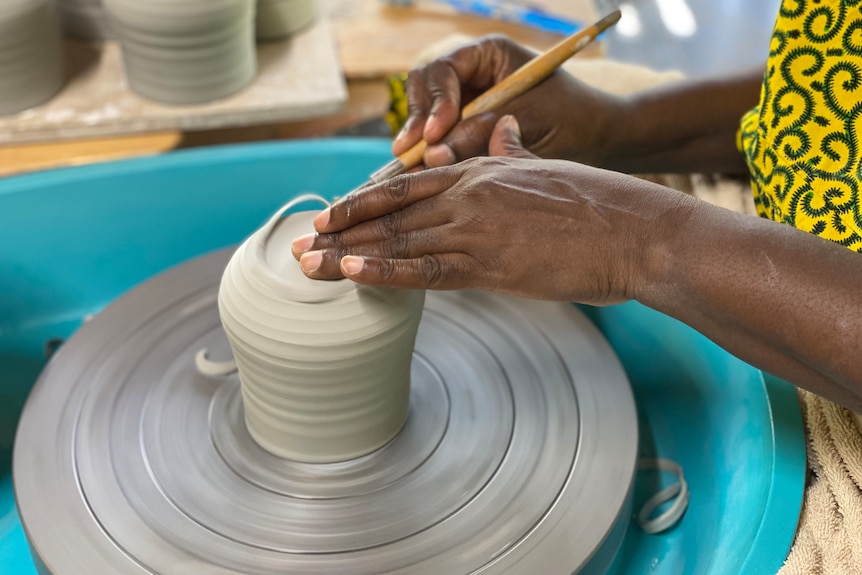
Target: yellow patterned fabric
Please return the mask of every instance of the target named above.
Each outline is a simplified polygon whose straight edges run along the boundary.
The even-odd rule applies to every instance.
[[[859,196],[862,179],[862,151],[859,138],[862,128],[862,0],[783,0],[772,37],[769,57],[759,105],[743,117],[737,141],[749,164],[756,207],[761,216],[789,224],[862,253],[862,219]]]

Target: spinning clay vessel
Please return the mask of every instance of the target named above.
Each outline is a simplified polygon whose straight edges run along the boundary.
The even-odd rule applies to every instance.
[[[1,0],[0,5],[0,115],[19,112],[45,102],[59,90],[64,82],[61,49],[61,34],[58,18],[52,0]]]
[[[252,80],[257,68],[254,35],[255,0],[103,0],[112,29],[120,40],[129,83],[134,91],[153,100],[175,104],[195,104],[223,98],[238,92]]]
[[[239,371],[246,424],[251,435],[265,450],[284,458],[315,463],[343,461],[365,455],[388,443],[404,425],[408,412],[412,353],[424,303],[424,291],[398,290],[360,286],[348,280],[325,282],[306,278],[291,252],[291,240],[313,230],[312,221],[317,212],[302,212],[282,217],[297,201],[282,208],[235,252],[223,274],[218,301],[221,320]]]

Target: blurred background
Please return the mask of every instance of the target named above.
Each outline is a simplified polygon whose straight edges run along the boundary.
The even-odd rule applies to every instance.
[[[763,64],[768,50],[770,35],[781,0],[632,0],[621,3],[613,0],[596,0],[596,5],[600,12],[606,12],[618,6],[623,13],[623,19],[606,39],[606,55],[610,58],[644,65],[659,70],[678,70],[690,77],[700,77],[731,72]]]
[[[24,107],[15,105],[18,67],[4,68],[0,60],[0,177],[49,168],[160,153],[183,148],[256,141],[343,136],[389,136],[404,104],[396,79],[449,38],[472,38],[497,31],[538,49],[545,49],[572,31],[619,7],[624,15],[618,25],[576,58],[607,58],[695,78],[718,75],[762,65],[769,46],[771,31],[780,0],[529,0],[231,0],[270,10],[266,18],[257,17],[257,43],[244,58],[256,57],[256,71],[222,78],[224,90],[194,102],[199,93],[166,94],[167,75],[132,78],[130,63],[142,69],[168,70],[184,80],[196,76],[173,64],[173,48],[165,43],[161,63],[142,62],[140,53],[106,17],[108,6],[117,12],[129,0],[22,0],[22,5],[53,4],[63,25],[56,58],[63,64],[62,78],[44,78],[42,89],[51,91],[51,97]],[[0,39],[0,49],[44,59],[49,43],[21,33],[15,46],[11,35]],[[285,29],[283,34],[263,33],[260,25],[274,22],[273,13],[296,14],[300,4],[305,12],[302,21]],[[0,30],[10,14],[8,5],[0,1]],[[228,69],[214,60],[210,69],[220,71]],[[29,69],[49,69],[35,62]]]

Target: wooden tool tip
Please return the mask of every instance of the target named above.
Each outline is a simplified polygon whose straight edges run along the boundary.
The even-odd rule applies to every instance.
[[[596,23],[596,28],[601,32],[607,29],[615,24],[620,20],[622,15],[620,10],[616,9]]]

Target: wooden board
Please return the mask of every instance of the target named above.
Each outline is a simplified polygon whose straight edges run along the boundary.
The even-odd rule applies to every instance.
[[[430,47],[455,35],[473,38],[495,33],[504,34],[519,42],[542,51],[560,40],[560,36],[530,28],[497,20],[460,14],[431,2],[420,2],[408,7],[392,6],[381,0],[321,0],[323,11],[334,23],[342,68],[348,79],[380,77],[409,70],[414,67],[421,54]],[[552,13],[590,25],[600,17],[591,0],[543,0],[535,3]],[[594,57],[601,53],[600,45],[594,44],[581,54]]]
[[[76,138],[89,138],[169,130],[186,131],[307,119],[335,113],[343,107],[348,96],[338,60],[332,28],[327,19],[319,19],[316,23],[287,41],[262,44],[258,48],[259,72],[252,84],[236,95],[211,103],[193,106],[168,106],[140,97],[129,89],[125,78],[119,46],[114,42],[95,44],[67,41],[66,48],[68,81],[59,94],[46,104],[15,115],[0,117],[0,144],[19,143]]]
[[[383,116],[389,106],[389,93],[385,83],[377,80],[357,81],[348,82],[348,99],[343,109],[336,114],[310,119],[288,122],[260,124],[208,130],[183,132],[175,131],[151,133],[121,137],[117,136],[14,145],[0,145],[0,177],[53,168],[80,165],[116,159],[145,156],[167,152],[175,149],[271,140],[326,137],[337,131],[344,130],[358,123]]]

